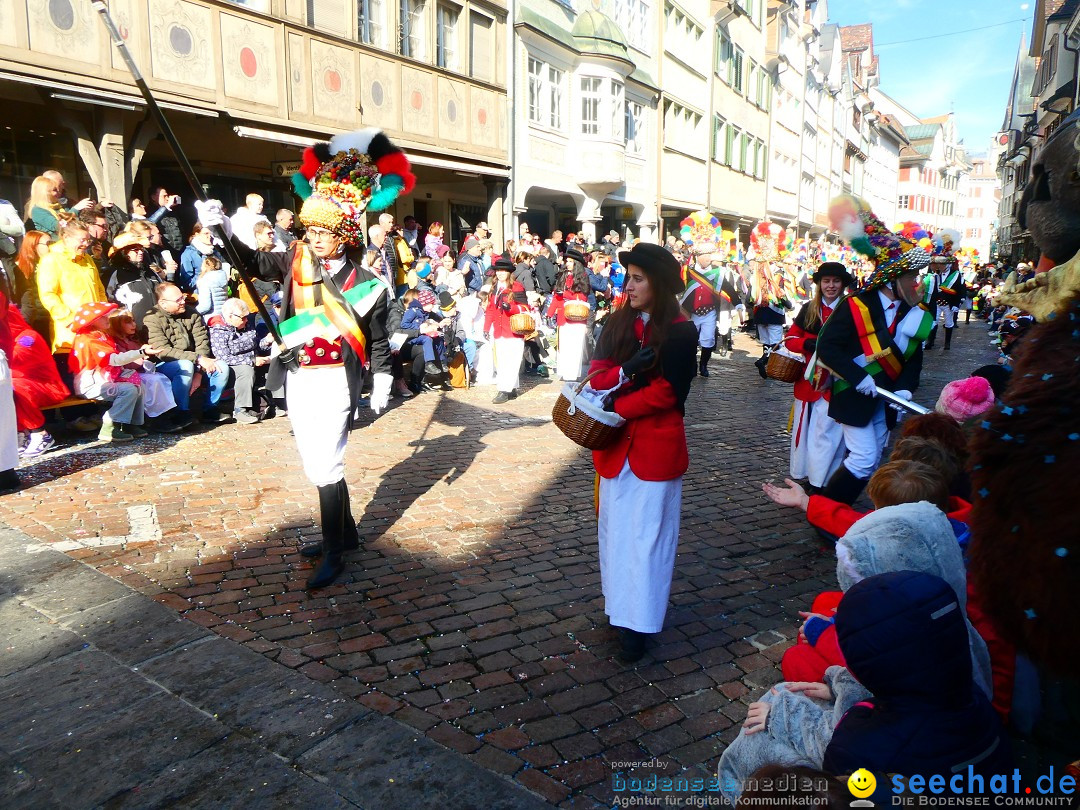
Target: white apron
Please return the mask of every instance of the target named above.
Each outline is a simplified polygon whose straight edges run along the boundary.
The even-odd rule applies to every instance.
[[[575,381],[581,377],[587,331],[587,324],[567,322],[558,329],[557,372],[560,378],[567,381]]]
[[[494,338],[494,356],[497,390],[500,392],[511,393],[519,387],[519,374],[524,352],[525,340],[519,337]]]
[[[828,415],[828,402],[822,398],[812,403],[796,399],[794,404],[795,414],[792,426],[790,456],[790,474],[793,479],[808,479],[810,486],[823,487],[843,461],[845,448],[843,428]]]
[[[659,633],[663,627],[671,585],[680,525],[682,477],[666,481],[642,481],[632,473],[627,459],[618,477],[611,479],[600,477],[598,531],[602,586],[606,611],[612,625],[631,629],[644,633]]]
[[[19,464],[19,449],[17,420],[13,396],[13,384],[7,357],[4,352],[0,350],[0,471],[14,470]]]
[[[493,343],[489,342],[478,343],[476,367],[476,385],[494,385],[496,381],[494,359],[494,348]]]

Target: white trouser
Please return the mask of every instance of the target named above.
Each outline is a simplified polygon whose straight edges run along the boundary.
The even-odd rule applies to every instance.
[[[828,402],[823,398],[812,403],[795,399],[790,452],[790,474],[793,479],[807,478],[811,486],[823,487],[842,462],[845,450],[843,427],[828,415]]]
[[[0,350],[0,472],[12,470],[17,467],[19,460],[18,433],[17,420],[13,396],[13,384],[7,357],[4,352]]]
[[[602,586],[606,611],[612,625],[631,629],[644,633],[656,633],[662,630],[670,591],[680,525],[682,477],[667,481],[644,481],[636,477],[626,461],[619,475],[612,479],[600,477],[598,532]]]
[[[719,335],[725,336],[731,333],[732,323],[732,315],[734,310],[730,308],[721,308],[716,314],[716,330]]]
[[[290,421],[301,458],[305,475],[311,483],[318,487],[333,484],[344,478],[344,458],[348,432],[347,427],[352,407],[347,375],[344,366],[295,370],[289,372],[286,387],[286,400]]]
[[[945,328],[954,328],[955,324],[955,314],[956,310],[951,305],[943,304],[938,304],[937,309],[937,319],[943,320]]]
[[[698,331],[698,342],[701,348],[715,348],[717,332],[716,326],[717,322],[717,315],[714,309],[704,315],[692,314],[692,320]]]
[[[844,443],[848,452],[843,463],[855,477],[864,480],[869,478],[879,465],[888,435],[888,430],[886,426],[885,403],[879,403],[871,420],[866,426],[860,427],[842,425]]]
[[[579,379],[582,372],[587,327],[586,323],[573,323],[569,322],[558,328],[557,368],[558,375],[561,379],[570,381]]]
[[[783,325],[779,324],[759,324],[757,327],[757,333],[760,342],[768,346],[779,344],[783,339]]]
[[[497,391],[509,393],[519,388],[519,374],[524,352],[524,338],[513,337],[509,338],[494,338],[494,354]]]

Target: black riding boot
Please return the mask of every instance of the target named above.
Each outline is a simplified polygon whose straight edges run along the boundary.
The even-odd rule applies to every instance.
[[[950,350],[951,346],[952,334],[955,327],[945,327],[945,334],[943,350]]]
[[[308,579],[306,587],[310,590],[326,586],[332,583],[344,570],[343,555],[348,510],[347,491],[343,480],[330,485],[318,487],[320,507],[322,538],[322,557],[312,576]]]
[[[936,322],[932,329],[930,334],[924,343],[924,349],[927,350],[932,349],[934,345],[938,329]]]
[[[867,483],[867,479],[858,479],[842,463],[829,480],[821,493],[825,497],[835,501],[851,505],[858,497]]]
[[[778,344],[776,345],[767,345],[763,346],[763,351],[762,355],[755,363],[755,364],[762,379],[769,379],[766,370],[769,355],[777,348]]]
[[[701,347],[701,352],[699,366],[699,372],[702,377],[709,377],[708,362],[711,357],[713,349],[711,348],[707,348]]]
[[[345,514],[343,526],[343,548],[346,551],[359,549],[359,536],[356,524],[351,512],[351,503],[346,482],[343,478],[338,484],[333,485],[341,488],[345,506]],[[299,550],[301,555],[308,558],[315,558],[323,555],[323,546],[321,542],[304,546]],[[321,487],[320,489],[320,502],[321,498]]]
[[[726,349],[727,355],[730,356],[734,353],[733,337],[733,333],[728,333],[724,338]]]

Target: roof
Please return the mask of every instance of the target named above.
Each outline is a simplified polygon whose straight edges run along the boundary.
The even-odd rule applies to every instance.
[[[848,26],[843,26],[839,28],[842,50],[846,52],[865,50],[872,47],[873,32],[871,23],[865,23]]]
[[[1070,18],[1080,4],[1080,0],[1049,0],[1046,4],[1046,16],[1047,20],[1056,19],[1066,19]]]
[[[614,21],[601,12],[590,10],[578,15],[571,32],[578,44],[578,48],[582,53],[613,57],[629,61],[628,51],[626,39]]]
[[[931,156],[933,152],[934,146],[934,142],[924,142],[926,143],[912,144],[912,148],[921,155],[927,156]]]
[[[950,114],[947,113],[937,116],[921,119],[924,124],[944,124],[949,120]]]
[[[935,138],[940,127],[940,123],[926,123],[917,125],[904,127],[904,132],[911,141],[917,141]]]

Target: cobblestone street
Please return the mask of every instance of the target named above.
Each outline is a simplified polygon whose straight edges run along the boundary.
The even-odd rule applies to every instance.
[[[523,397],[494,407],[491,387],[419,396],[362,425],[350,437],[346,472],[363,540],[340,583],[309,595],[303,588],[311,566],[297,554],[302,537],[318,535],[316,491],[304,481],[286,417],[253,426],[229,425],[182,438],[152,437],[126,447],[97,446],[53,453],[20,468],[25,489],[0,499],[0,521],[89,565],[181,614],[184,618],[316,681],[330,682],[360,702],[563,807],[612,806],[614,774],[710,776],[753,696],[780,679],[778,661],[797,631],[797,614],[821,590],[835,585],[835,563],[797,513],[770,504],[759,485],[787,474],[790,385],[760,380],[752,364],[759,344],[739,333],[733,360],[713,359],[710,379],[696,379],[686,410],[692,464],[684,482],[682,530],[666,627],[640,665],[629,669],[611,659],[618,643],[602,612],[590,459],[551,425],[550,412],[561,384],[532,378]],[[942,385],[994,360],[983,322],[958,325],[952,352],[928,351],[918,401],[931,408]]]

